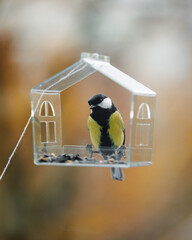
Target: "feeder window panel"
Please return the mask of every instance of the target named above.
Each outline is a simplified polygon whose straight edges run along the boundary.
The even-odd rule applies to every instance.
[[[46,128],[46,122],[42,122],[40,123],[41,133],[41,142],[44,143],[42,142],[47,142],[47,135],[46,131],[47,133]]]
[[[52,105],[49,101],[45,101],[41,104],[40,111],[39,115],[42,117],[50,117],[55,116],[55,112],[54,109]]]
[[[48,138],[48,142],[56,142],[56,122],[47,122],[48,126],[48,131],[49,129],[48,134],[49,132]]]
[[[149,105],[146,103],[142,103],[139,107],[137,114],[137,119],[143,119],[141,120],[150,119],[151,117],[151,115]]]
[[[54,121],[43,121],[40,123],[41,127],[41,142],[44,143],[55,143],[56,141],[56,122]]]
[[[135,142],[136,140],[135,145],[138,146],[148,146],[149,144],[150,128],[150,124],[146,124],[144,124],[140,123],[136,124],[136,135]]]

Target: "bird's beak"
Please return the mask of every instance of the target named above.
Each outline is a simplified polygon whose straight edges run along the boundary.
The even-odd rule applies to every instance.
[[[95,105],[90,105],[90,109],[92,109],[96,107]]]

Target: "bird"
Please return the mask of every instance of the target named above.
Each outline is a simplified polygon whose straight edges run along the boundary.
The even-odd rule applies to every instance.
[[[120,112],[115,106],[110,97],[103,94],[96,94],[89,99],[88,102],[91,111],[87,121],[88,128],[92,144],[97,151],[102,155],[105,160],[112,158],[120,161],[125,152],[126,147],[125,146],[125,127],[123,119]],[[121,168],[111,167],[111,175],[113,180],[124,180],[124,176],[123,172]]]

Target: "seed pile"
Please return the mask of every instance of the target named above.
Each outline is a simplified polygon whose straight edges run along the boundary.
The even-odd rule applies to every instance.
[[[39,160],[39,162],[43,163],[44,162],[51,162],[64,163],[68,163],[76,161],[83,161],[83,160],[80,156],[79,158],[79,154],[62,154],[57,156],[53,153],[49,154],[45,153]]]
[[[66,153],[57,156],[53,153],[50,154],[46,153],[40,157],[38,161],[40,163],[96,163],[97,161],[96,159],[92,158],[85,157],[83,158],[80,157],[79,154],[64,154]]]

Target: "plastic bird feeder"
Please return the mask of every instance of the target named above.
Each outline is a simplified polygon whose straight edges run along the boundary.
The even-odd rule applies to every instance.
[[[116,167],[127,168],[131,167],[144,166],[152,164],[153,152],[153,139],[156,93],[116,68],[110,64],[110,60],[108,56],[102,56],[97,54],[81,53],[81,60],[33,88],[31,91],[31,103],[32,115],[33,137],[34,163],[39,165],[78,166],[109,167]],[[124,149],[124,156],[120,161],[104,160],[100,154],[93,150],[90,154],[90,145],[83,144],[81,145],[68,145],[63,143],[63,135],[65,135],[65,129],[63,129],[63,123],[61,97],[61,93],[75,84],[97,72],[106,77],[120,86],[125,90],[129,100],[124,103],[129,111],[129,115],[123,118],[125,123],[127,120],[126,139],[126,149]],[[119,105],[120,112],[122,110]],[[85,121],[84,125],[87,126]]]

